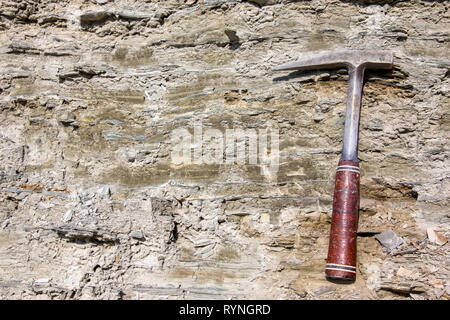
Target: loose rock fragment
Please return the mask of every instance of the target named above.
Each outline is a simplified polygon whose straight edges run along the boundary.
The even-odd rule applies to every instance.
[[[133,238],[139,240],[145,240],[145,236],[143,232],[141,230],[137,230],[135,231],[134,231],[129,235]]]
[[[59,120],[59,122],[65,126],[71,126],[74,128],[78,128],[79,126],[79,124],[74,115],[72,112],[68,112],[65,117],[65,118]]]
[[[105,196],[110,197],[111,195],[111,191],[109,186],[103,186],[99,191],[99,193],[103,196]]]
[[[414,293],[412,294],[422,293],[426,291],[425,288],[423,284],[414,282],[410,283],[400,283],[384,282],[380,287],[381,290],[391,291],[391,292],[403,294],[409,294]]]
[[[73,213],[71,209],[70,209],[66,211],[63,217],[63,221],[65,222],[69,222],[72,218],[72,215]]]
[[[34,54],[38,54],[42,51],[41,50],[27,43],[19,42],[14,42],[10,44],[9,44],[7,53],[12,53],[19,54],[23,53]]]
[[[323,286],[314,291],[314,294],[317,296],[319,296],[323,294],[335,291],[335,288],[334,288],[330,286]]]
[[[375,238],[379,241],[381,245],[389,251],[391,251],[399,246],[403,243],[403,239],[399,237],[394,233],[392,229],[389,229],[375,236]]]
[[[85,23],[90,23],[103,21],[107,19],[110,15],[110,13],[105,11],[88,11],[80,15],[80,23],[84,24]]]
[[[236,31],[228,29],[227,29],[224,31],[227,36],[229,39],[231,44],[235,44],[239,43],[240,39],[239,38],[236,34]]]
[[[429,227],[428,229],[427,227],[427,232],[428,238],[430,242],[441,246],[445,244],[446,243],[448,239],[443,235],[437,231],[433,227]]]
[[[110,242],[114,242],[118,241],[118,237],[113,233],[109,231],[96,228],[87,228],[77,227],[68,225],[64,225],[59,227],[50,227],[45,229],[54,231],[60,236],[67,239],[74,241],[81,240],[87,241]]]
[[[402,277],[406,277],[406,278],[410,277],[414,275],[414,273],[413,271],[403,267],[400,267],[397,271],[397,276]]]

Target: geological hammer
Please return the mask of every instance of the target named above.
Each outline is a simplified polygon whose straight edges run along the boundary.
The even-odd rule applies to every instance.
[[[325,273],[328,280],[336,282],[350,282],[355,280],[356,274],[356,242],[358,221],[360,173],[357,154],[358,150],[358,133],[364,74],[365,69],[391,69],[393,64],[393,52],[384,50],[344,50],[340,51],[323,52],[309,58],[287,63],[274,67],[272,71],[293,70],[307,70],[326,69],[347,67],[349,76],[344,135],[342,152],[336,172],[331,225],[327,261],[325,269]]]

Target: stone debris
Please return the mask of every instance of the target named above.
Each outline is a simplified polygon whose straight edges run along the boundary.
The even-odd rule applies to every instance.
[[[78,240],[87,241],[110,242],[112,243],[118,241],[117,235],[109,231],[98,228],[84,228],[67,225],[65,225],[58,227],[48,227],[44,228],[55,232],[60,236],[64,238],[68,239],[72,241],[80,241]]]
[[[41,50],[42,49],[37,48],[30,44],[21,42],[13,42],[8,45],[8,49],[7,53],[15,54],[17,53],[40,54]]]
[[[336,290],[334,287],[328,286],[323,286],[314,291],[314,295],[316,296],[320,296],[324,294],[332,292]]]
[[[75,128],[78,128],[79,126],[79,124],[77,120],[76,119],[75,115],[71,112],[67,112],[64,118],[60,119],[59,122],[65,126],[71,126]]]
[[[429,242],[442,246],[446,243],[447,243],[448,239],[434,228],[435,227],[431,227],[427,228],[427,234]]]
[[[66,211],[63,216],[63,222],[67,223],[68,222],[72,219],[73,213],[74,212],[70,209]]]
[[[375,238],[379,241],[382,246],[388,250],[388,252],[389,252],[403,244],[403,239],[397,236],[393,230],[389,229],[375,236]]]
[[[111,16],[111,13],[106,11],[87,11],[82,14],[81,14],[79,18],[81,23],[87,23],[100,22],[106,19],[110,16]]]
[[[42,279],[38,279],[33,282],[34,285],[48,285],[50,283],[51,279],[49,278],[40,278]]]
[[[407,278],[419,278],[420,276],[420,274],[419,273],[401,266],[397,271],[396,274],[397,276]]]
[[[411,282],[413,283],[409,283],[403,282],[405,283],[382,283],[382,284],[380,288],[382,290],[390,291],[395,293],[406,294],[417,294],[426,292],[425,286],[423,284],[419,283]]]
[[[104,186],[100,188],[100,194],[103,196],[110,197],[111,195],[111,190],[109,186]]]
[[[145,236],[143,232],[140,230],[136,230],[134,231],[129,235],[133,238],[139,240],[145,240]]]

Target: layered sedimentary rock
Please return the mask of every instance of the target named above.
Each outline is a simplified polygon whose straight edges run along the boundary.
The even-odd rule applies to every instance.
[[[385,298],[446,299],[449,295],[449,244],[442,240],[449,236],[449,117],[450,95],[449,68],[449,4],[444,1],[238,1],[214,0],[194,1],[23,0],[0,2],[0,298],[33,299],[178,299],[182,298],[287,299],[381,299]],[[327,282],[324,277],[335,170],[340,155],[344,126],[347,83],[347,70],[273,73],[270,68],[313,51],[344,49],[391,49],[395,56],[393,71],[366,71],[360,129],[361,194],[356,283],[344,286]],[[194,125],[200,123],[203,130],[250,129],[277,129],[279,134],[279,167],[276,173],[261,169],[261,163],[206,163],[174,164],[172,157],[172,132],[181,127],[194,134]],[[404,242],[392,251],[384,250],[374,236],[391,228]],[[441,242],[430,241],[426,228],[441,235]]]

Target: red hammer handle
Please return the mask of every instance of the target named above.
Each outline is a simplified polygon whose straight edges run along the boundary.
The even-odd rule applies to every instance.
[[[347,281],[354,281],[356,274],[356,237],[358,221],[359,201],[359,190],[360,178],[359,165],[358,161],[348,160],[340,160],[336,174],[330,237],[327,263],[325,272],[328,279],[332,280]]]

